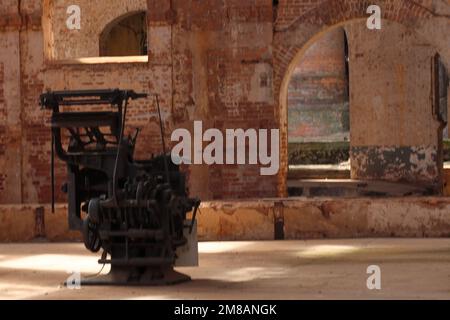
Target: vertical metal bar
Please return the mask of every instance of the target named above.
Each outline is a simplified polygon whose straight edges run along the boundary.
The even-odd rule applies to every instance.
[[[285,238],[284,225],[284,205],[282,201],[280,201],[274,203],[273,212],[274,210],[274,239],[277,240],[284,240]]]
[[[162,140],[163,153],[164,159],[163,157],[165,171],[167,182],[168,183],[170,184],[170,179],[167,161],[166,147],[165,142],[165,137],[163,123],[160,109],[159,98],[158,94],[155,94],[156,101],[157,107],[160,123],[161,140]]]
[[[125,93],[125,95],[122,99],[118,106],[119,106],[121,119],[121,125],[117,151],[115,161],[113,173],[113,197],[116,204],[116,207],[118,207],[117,191],[117,187],[118,179],[117,174],[118,168],[121,152],[123,142],[122,142],[124,134],[125,127],[128,102],[129,98],[128,93]],[[124,100],[125,98],[125,102],[123,114],[122,113],[122,108],[121,107]]]

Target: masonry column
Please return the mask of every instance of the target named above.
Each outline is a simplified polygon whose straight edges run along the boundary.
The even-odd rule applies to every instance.
[[[20,71],[20,37],[19,30],[21,26],[21,19],[18,10],[18,4],[11,1],[10,5],[3,5],[0,9],[0,204],[20,203],[22,201],[21,186],[21,137],[22,133],[21,118],[21,94]]]

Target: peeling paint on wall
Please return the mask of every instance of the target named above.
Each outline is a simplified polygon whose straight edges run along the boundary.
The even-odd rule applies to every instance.
[[[397,181],[420,183],[427,185],[433,186],[437,183],[439,176],[439,171],[437,167],[437,148],[433,146],[399,147],[390,147],[373,146],[369,147],[351,147],[351,158],[352,176],[356,176],[360,179]]]

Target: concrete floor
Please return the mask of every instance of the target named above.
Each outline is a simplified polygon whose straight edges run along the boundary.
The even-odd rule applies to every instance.
[[[192,282],[170,287],[83,287],[79,290],[70,290],[61,285],[71,271],[80,271],[83,275],[96,274],[100,268],[97,262],[98,256],[87,253],[82,244],[54,244],[46,243],[24,244],[0,244],[0,299],[417,299],[450,299],[450,239],[362,239],[352,240],[292,241],[274,242],[212,242],[200,243],[200,268],[178,268],[192,277]],[[366,272],[369,265],[380,265],[382,288],[378,291],[367,290],[366,281],[369,276]]]

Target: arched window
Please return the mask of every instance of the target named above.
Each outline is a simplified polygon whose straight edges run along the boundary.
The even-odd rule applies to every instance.
[[[100,56],[138,56],[147,55],[147,17],[146,12],[134,12],[121,17],[108,24],[101,34],[99,39],[100,45]]]

